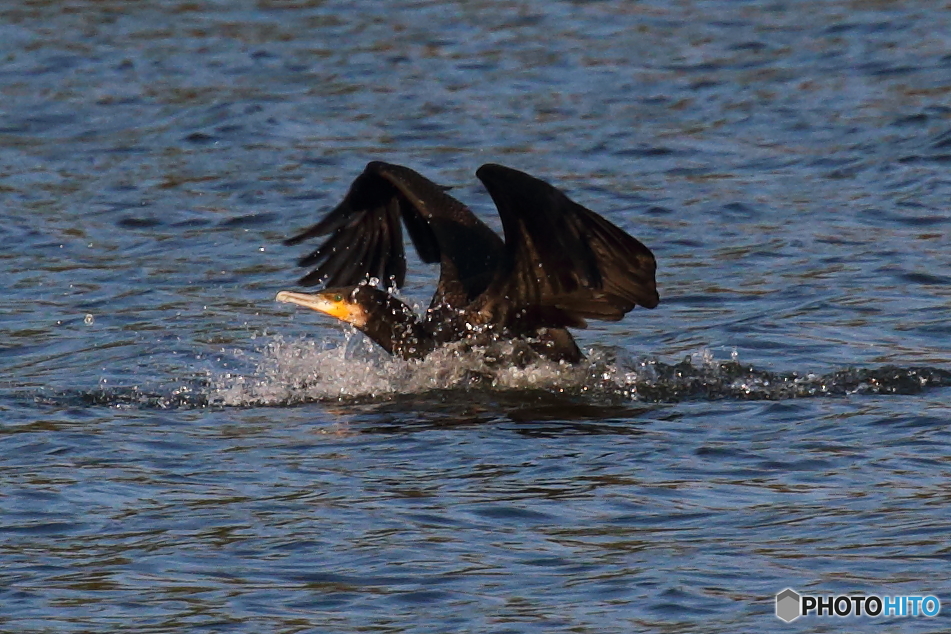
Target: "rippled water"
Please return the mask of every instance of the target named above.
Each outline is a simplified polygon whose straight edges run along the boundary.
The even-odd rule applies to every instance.
[[[951,13],[931,2],[227,2],[121,2],[77,0],[0,5],[0,272],[0,629],[13,632],[168,631],[569,632],[950,631],[951,485],[951,212]],[[294,286],[296,251],[279,243],[335,203],[371,158],[406,164],[445,184],[497,229],[493,206],[473,175],[482,162],[501,162],[543,177],[637,236],[657,254],[661,306],[578,334],[590,360],[576,369],[540,364],[514,369],[477,353],[437,355],[421,363],[396,361],[317,314],[273,302],[276,291]],[[788,586],[810,593],[936,594],[946,605],[935,619],[803,619],[787,626],[773,616],[773,595]],[[407,297],[425,304],[437,273],[415,261]]]

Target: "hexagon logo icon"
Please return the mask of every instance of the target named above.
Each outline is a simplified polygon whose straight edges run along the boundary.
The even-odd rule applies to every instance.
[[[776,595],[776,616],[780,619],[787,623],[791,622],[801,616],[800,605],[800,595],[791,588],[787,588]]]

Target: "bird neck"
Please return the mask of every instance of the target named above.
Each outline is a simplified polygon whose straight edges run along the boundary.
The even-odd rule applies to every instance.
[[[383,291],[372,287],[364,287],[362,293],[368,295],[368,301],[363,302],[368,317],[365,324],[360,329],[364,334],[385,349],[388,353],[407,359],[422,358],[435,348],[435,343],[431,335],[426,333],[417,314],[407,304]]]

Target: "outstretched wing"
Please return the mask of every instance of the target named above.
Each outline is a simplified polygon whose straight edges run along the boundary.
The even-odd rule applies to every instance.
[[[314,237],[330,235],[314,252],[299,259],[298,265],[304,267],[317,266],[298,282],[305,287],[323,284],[329,287],[357,285],[368,277],[375,277],[385,283],[392,281],[401,288],[405,280],[406,265],[401,224],[401,214],[404,206],[414,222],[417,216],[411,204],[401,204],[405,199],[384,172],[371,163],[364,172],[355,179],[343,201],[318,223],[285,241],[285,245],[294,245]],[[421,258],[428,263],[439,262],[439,251],[434,238],[423,222],[417,222],[408,227]]]
[[[504,261],[490,289],[490,294],[506,298],[513,306],[547,325],[585,327],[585,318],[613,321],[619,320],[636,305],[653,309],[659,302],[655,279],[656,261],[651,251],[639,241],[597,214],[576,203],[551,185],[522,172],[498,165],[486,164],[476,171],[498,207],[505,234]]]
[[[298,261],[299,266],[317,266],[299,281],[300,285],[353,286],[373,276],[383,283],[402,287],[405,281],[406,263],[401,226],[402,220],[422,261],[441,264],[441,276],[432,304],[445,303],[453,307],[462,307],[484,291],[500,262],[503,247],[501,239],[473,215],[467,207],[446,193],[443,188],[407,167],[374,161],[355,179],[343,201],[320,222],[285,241],[290,246],[313,237],[328,236],[318,249]]]

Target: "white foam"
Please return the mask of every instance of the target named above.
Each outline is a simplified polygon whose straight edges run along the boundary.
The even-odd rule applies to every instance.
[[[607,389],[614,394],[631,391],[637,379],[651,370],[645,363],[640,368],[620,367],[611,351],[604,349],[589,351],[587,360],[575,366],[538,359],[523,365],[512,365],[513,347],[512,342],[500,342],[489,349],[447,345],[422,360],[403,360],[389,356],[362,335],[348,335],[343,345],[309,339],[286,340],[279,336],[271,338],[261,350],[253,353],[239,352],[234,354],[257,367],[250,374],[224,373],[212,377],[210,402],[228,406],[273,405],[312,401],[378,399],[392,395],[474,387],[493,389],[539,389],[560,392],[586,392]]]

